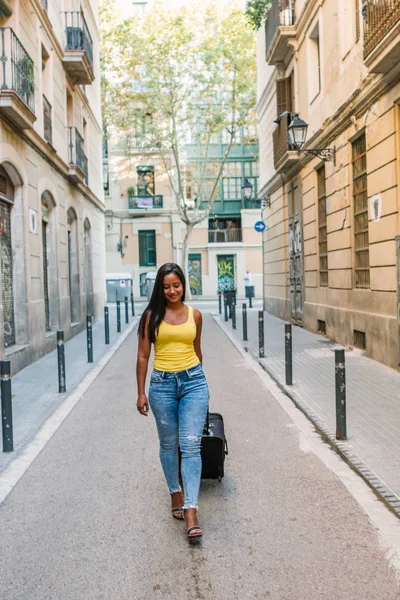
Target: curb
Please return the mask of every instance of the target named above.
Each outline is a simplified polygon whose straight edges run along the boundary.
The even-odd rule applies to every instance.
[[[326,427],[316,414],[292,395],[288,387],[280,382],[277,378],[248,346],[242,344],[234,337],[230,331],[217,315],[213,315],[214,320],[237,349],[243,354],[248,353],[256,360],[259,365],[276,384],[279,388],[308,419],[312,423],[319,434],[343,460],[347,463],[349,467],[361,477],[366,484],[370,487],[377,497],[394,515],[400,519],[400,498],[394,494],[392,490],[383,482],[375,472],[371,470],[358,456],[351,453],[346,446],[346,442],[337,441],[335,437]]]
[[[67,395],[61,404],[54,412],[44,423],[35,436],[20,453],[12,461],[0,476],[0,505],[1,505],[59,428],[78,403],[89,388],[99,375],[126,339],[132,332],[138,323],[139,318],[135,318],[109,349],[75,388],[72,392]]]

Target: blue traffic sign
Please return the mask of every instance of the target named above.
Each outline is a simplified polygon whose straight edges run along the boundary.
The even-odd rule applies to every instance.
[[[266,227],[266,225],[263,221],[259,221],[255,223],[254,228],[256,231],[261,233],[265,231]]]

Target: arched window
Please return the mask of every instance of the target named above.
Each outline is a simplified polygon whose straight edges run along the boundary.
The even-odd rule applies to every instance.
[[[94,308],[93,301],[93,288],[92,265],[92,249],[91,230],[91,226],[89,220],[85,218],[84,225],[84,276],[85,280],[86,300],[86,309],[87,315],[93,315]]]
[[[1,284],[3,315],[4,341],[4,346],[7,348],[16,344],[15,327],[14,304],[13,275],[12,246],[11,231],[11,210],[14,200],[14,187],[5,169],[0,166],[0,256],[1,278]]]
[[[78,241],[77,216],[73,208],[69,208],[67,215],[68,249],[68,270],[69,288],[70,302],[71,322],[74,323],[80,322],[80,296],[79,273]]]

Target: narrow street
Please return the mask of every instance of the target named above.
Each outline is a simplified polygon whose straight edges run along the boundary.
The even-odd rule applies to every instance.
[[[358,600],[397,599],[400,593],[394,570],[389,564],[381,537],[364,512],[335,475],[302,442],[297,427],[211,317],[206,317],[204,340],[205,367],[211,390],[211,408],[224,414],[229,445],[225,480],[221,483],[204,481],[202,485],[200,519],[205,534],[200,547],[190,547],[185,537],[183,523],[170,518],[169,501],[158,460],[157,439],[153,419],[139,417],[135,408],[135,363],[136,335],[133,331],[0,508],[1,565],[0,578],[1,597],[10,600],[118,600],[255,598],[281,600],[319,600],[323,598]]]

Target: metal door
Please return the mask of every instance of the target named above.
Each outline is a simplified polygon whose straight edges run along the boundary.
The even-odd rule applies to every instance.
[[[233,255],[222,255],[217,257],[218,279],[218,291],[226,291],[235,289],[234,257]]]
[[[6,348],[15,344],[15,328],[14,309],[13,286],[12,244],[11,241],[11,216],[10,205],[5,202],[0,202],[0,243],[1,265],[2,298],[4,327],[4,345]]]
[[[45,315],[45,321],[46,331],[50,331],[50,320],[49,297],[48,274],[48,265],[47,242],[47,223],[44,221],[42,221],[42,241],[43,263],[43,271],[44,293]]]
[[[94,309],[93,300],[93,287],[92,264],[91,232],[90,228],[85,227],[84,236],[84,272],[86,292],[86,314],[93,316]]]
[[[297,182],[291,186],[289,194],[289,265],[291,312],[292,321],[301,325],[303,322],[303,246],[302,223],[302,206],[300,190],[298,184]]]
[[[201,254],[190,254],[188,258],[188,266],[189,280],[190,288],[192,295],[202,295],[202,271]]]

